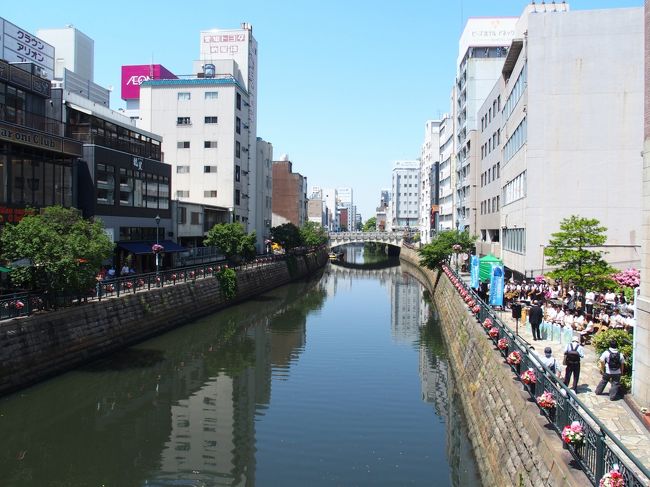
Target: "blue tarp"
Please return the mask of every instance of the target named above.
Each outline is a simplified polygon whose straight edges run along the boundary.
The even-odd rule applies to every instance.
[[[136,255],[149,254],[153,253],[151,248],[154,243],[144,242],[118,242],[118,246]],[[182,252],[187,250],[187,249],[170,240],[164,240],[159,243],[164,247],[164,252],[167,253]]]

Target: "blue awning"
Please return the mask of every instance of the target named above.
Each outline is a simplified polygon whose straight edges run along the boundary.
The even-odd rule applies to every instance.
[[[155,243],[143,242],[118,242],[117,245],[122,248],[136,255],[152,254],[152,245]],[[187,250],[187,249],[170,240],[164,240],[159,243],[163,246],[165,254],[166,253],[182,252]]]

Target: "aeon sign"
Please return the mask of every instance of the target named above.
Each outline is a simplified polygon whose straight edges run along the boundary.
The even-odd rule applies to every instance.
[[[126,100],[139,99],[140,89],[140,85],[145,81],[152,79],[176,79],[176,76],[161,65],[157,64],[153,65],[138,65],[122,66],[121,87],[121,99]]]

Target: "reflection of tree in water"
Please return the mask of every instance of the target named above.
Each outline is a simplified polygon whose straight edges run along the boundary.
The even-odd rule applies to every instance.
[[[425,325],[419,328],[419,338],[418,343],[426,348],[430,363],[433,367],[435,361],[442,359],[446,360],[447,354],[437,313],[433,309]]]
[[[321,287],[311,290],[285,308],[279,311],[270,321],[269,326],[273,332],[288,332],[304,327],[306,323],[306,319],[310,312],[321,309],[327,295],[325,289]]]
[[[213,343],[215,344],[209,348],[204,358],[205,372],[210,376],[216,376],[221,372],[230,377],[235,377],[248,367],[252,367],[255,362],[255,343],[253,339],[245,335],[245,329],[240,325],[242,324],[231,317],[228,321],[222,324],[217,328],[215,337]]]

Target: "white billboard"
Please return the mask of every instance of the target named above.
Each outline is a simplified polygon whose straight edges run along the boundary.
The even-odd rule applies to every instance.
[[[519,17],[502,17],[500,18],[469,18],[464,29],[459,41],[459,48],[457,64],[459,66],[469,47],[489,47],[510,46],[511,42],[515,35],[515,27]]]
[[[23,30],[2,18],[0,18],[0,56],[8,62],[30,62],[40,67],[43,71],[48,79],[52,80],[54,77],[54,58],[55,54],[54,47],[35,36]]]

